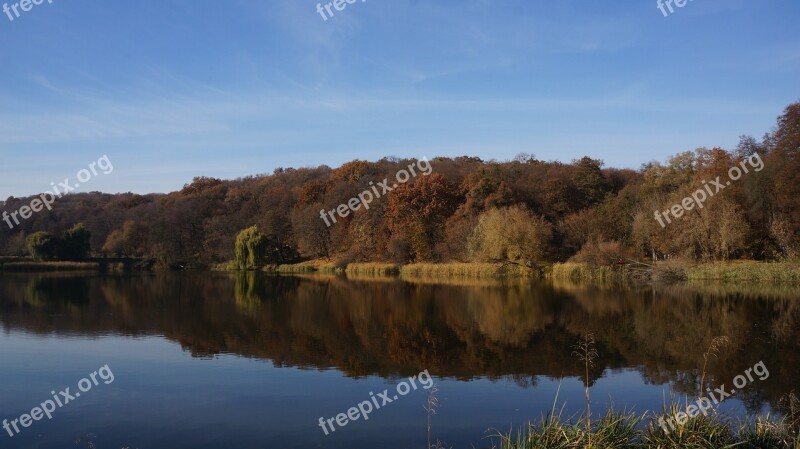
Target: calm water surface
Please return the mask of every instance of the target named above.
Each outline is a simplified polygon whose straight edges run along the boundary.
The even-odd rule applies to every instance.
[[[722,406],[731,415],[774,409],[780,397],[799,386],[800,298],[797,290],[772,286],[731,288],[714,286],[596,288],[544,283],[483,283],[442,284],[391,280],[349,280],[339,277],[278,277],[259,274],[188,273],[135,275],[19,274],[0,276],[0,419],[15,420],[68,386],[74,394],[79,381],[107,363],[115,379],[110,383],[101,382],[78,398],[12,437],[0,428],[0,448],[353,448],[425,448],[426,390],[418,389],[326,437],[318,425],[319,417],[332,418],[387,388],[393,393],[398,381],[428,369],[438,384],[440,407],[433,419],[433,435],[454,448],[489,447],[491,429],[509,430],[550,410],[555,398],[568,416],[584,409],[582,367],[571,349],[583,332],[594,331],[600,356],[590,374],[592,405],[597,412],[609,406],[641,412],[660,408],[665,396],[692,394],[699,379],[704,353],[714,336],[729,336],[731,343],[706,369],[716,385],[726,383],[761,360],[769,368],[770,378],[748,385]]]

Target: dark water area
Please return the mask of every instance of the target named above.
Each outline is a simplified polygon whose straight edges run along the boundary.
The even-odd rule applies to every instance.
[[[743,286],[736,288],[716,285],[592,287],[550,283],[436,282],[266,275],[259,273],[201,273],[126,275],[66,274],[0,275],[0,420],[16,421],[69,387],[71,395],[83,393],[39,419],[0,430],[0,448],[353,448],[425,448],[427,433],[425,370],[436,384],[440,406],[432,421],[432,436],[455,448],[490,447],[492,429],[505,431],[538,419],[555,405],[568,417],[584,411],[584,367],[572,348],[586,331],[594,332],[598,357],[588,375],[594,414],[612,408],[640,413],[661,408],[665,398],[696,398],[707,349],[715,337],[726,336],[730,342],[707,360],[705,380],[731,390],[733,379],[761,361],[770,375],[756,376],[720,406],[733,417],[778,409],[780,398],[799,386],[800,289],[776,286]],[[392,401],[326,435],[319,424],[386,391]],[[397,394],[413,375],[417,386]]]

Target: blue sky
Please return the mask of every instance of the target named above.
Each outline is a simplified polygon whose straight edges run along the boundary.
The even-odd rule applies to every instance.
[[[521,152],[535,153],[540,159],[569,161],[587,154],[612,166],[637,168],[643,163],[702,146],[734,147],[740,134],[764,135],[787,104],[800,100],[800,4],[797,0],[694,0],[667,18],[657,9],[655,0],[581,1],[565,0],[358,0],[324,22],[312,0],[220,1],[193,0],[129,1],[47,0],[13,21],[0,17],[0,199],[42,192],[106,154],[113,163],[114,173],[90,180],[80,191],[158,193],[175,190],[199,175],[229,178],[271,172],[275,167],[337,165],[354,158],[376,160],[384,156],[417,157],[469,155],[506,160]]]

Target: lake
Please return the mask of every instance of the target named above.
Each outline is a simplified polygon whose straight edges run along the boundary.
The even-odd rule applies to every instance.
[[[661,408],[665,398],[695,397],[709,345],[715,337],[728,336],[729,343],[707,358],[706,379],[730,389],[734,378],[762,361],[770,376],[752,380],[720,406],[731,416],[776,409],[781,397],[796,388],[800,375],[800,296],[797,289],[778,286],[586,286],[540,282],[451,281],[380,279],[348,279],[336,276],[277,276],[258,273],[193,273],[122,274],[12,274],[0,276],[0,419],[12,421],[57,398],[63,404],[39,420],[27,419],[0,431],[0,448],[353,448],[425,448],[427,436],[427,372],[437,387],[438,409],[431,419],[431,435],[453,448],[490,447],[492,432],[511,430],[556,408],[567,418],[585,411],[585,368],[572,349],[587,331],[595,335],[598,357],[588,373],[593,415],[612,408],[640,413]],[[364,402],[374,404],[367,418],[336,425],[335,417]],[[335,431],[320,426],[320,419],[334,419]],[[376,398],[387,389],[390,404]]]

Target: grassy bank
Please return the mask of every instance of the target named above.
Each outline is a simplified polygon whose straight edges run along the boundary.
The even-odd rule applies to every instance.
[[[793,283],[800,284],[800,263],[794,262],[771,263],[747,261],[693,265],[679,261],[661,262],[651,265],[637,263],[621,265],[593,265],[581,263],[557,263],[545,269],[543,273],[520,265],[493,263],[421,263],[402,265],[380,262],[341,264],[318,260],[294,264],[270,265],[262,270],[277,273],[325,273],[346,274],[350,276],[399,276],[410,279],[478,279],[515,278],[526,279],[544,277],[560,281],[606,283],[632,280],[649,281],[700,281]],[[231,262],[216,265],[211,269],[225,271],[235,271],[235,265]]]
[[[58,271],[95,271],[100,270],[100,264],[95,262],[67,262],[8,262],[0,264],[0,268],[4,271],[27,272]]]
[[[317,271],[316,267],[311,265],[303,264],[283,264],[281,265],[264,267],[264,271],[274,272],[281,273],[309,273]]]
[[[630,273],[626,266],[591,266],[587,264],[579,263],[571,263],[558,263],[553,265],[549,273],[550,278],[556,280],[565,280],[579,282],[585,281],[602,283],[629,279]]]
[[[305,274],[318,272],[323,273],[344,273],[345,267],[337,265],[332,263],[315,260],[296,264],[281,264],[277,265],[273,264],[262,267],[260,271],[274,273],[297,274]],[[217,264],[210,267],[211,271],[240,271],[235,262],[231,261],[223,263]]]
[[[634,264],[611,266],[596,266],[579,263],[554,264],[548,276],[552,279],[579,282],[597,282],[601,283],[631,279],[674,282],[679,281],[761,282],[768,283],[800,283],[800,264],[789,262],[771,263],[751,261],[721,262],[696,265],[679,261],[656,262],[652,265]]]
[[[536,271],[517,265],[493,263],[443,263],[439,264],[427,263],[419,263],[417,264],[404,265],[401,270],[401,276],[405,278],[467,278],[476,279],[506,277],[539,277]]]
[[[733,282],[740,281],[769,282],[800,282],[800,263],[767,263],[751,261],[737,261],[739,262],[703,264],[686,269],[687,279],[696,281],[703,280],[709,280]]]
[[[609,412],[594,421],[589,429],[585,419],[578,419],[565,424],[560,418],[544,418],[541,423],[529,425],[515,433],[500,434],[495,436],[499,441],[499,449],[608,449],[613,448],[636,449],[711,449],[732,448],[755,449],[799,449],[798,422],[786,418],[758,417],[740,422],[735,422],[714,412],[708,416],[700,415],[689,419],[682,425],[676,424],[675,430],[665,431],[657,423],[661,417],[673,418],[673,413],[651,416],[625,415]]]
[[[400,274],[401,268],[399,265],[388,263],[352,263],[347,265],[345,271],[348,276],[352,275],[369,276],[395,276]]]
[[[538,272],[521,266],[509,264],[475,263],[424,263],[404,265],[377,262],[367,263],[352,263],[344,265],[328,262],[311,261],[298,264],[271,265],[264,267],[263,271],[278,273],[310,273],[314,272],[344,274],[351,276],[400,276],[411,279],[423,278],[432,279],[462,278],[475,279],[486,279],[506,277],[528,278],[533,277],[539,277]],[[231,262],[214,265],[211,269],[219,271],[236,271],[236,266]]]

